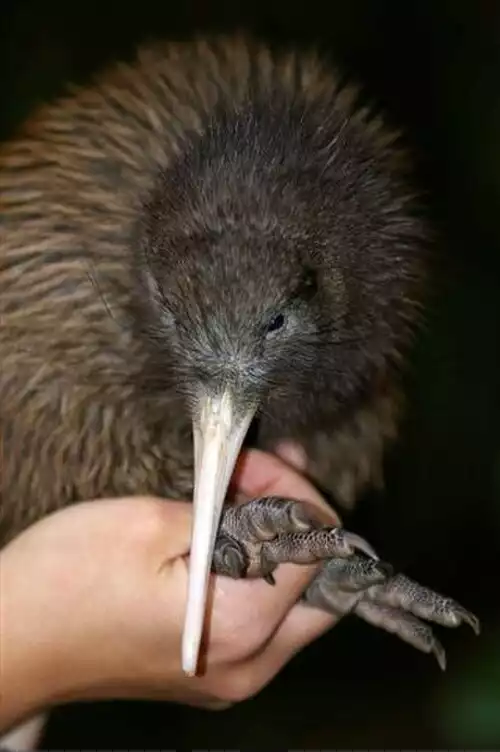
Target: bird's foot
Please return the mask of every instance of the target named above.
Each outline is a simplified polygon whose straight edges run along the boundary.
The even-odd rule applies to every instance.
[[[357,548],[367,554],[364,564],[351,573],[352,582],[357,579],[363,587],[386,580],[387,574],[387,565],[381,564],[371,546],[362,538],[339,527],[327,527],[311,514],[302,503],[279,497],[257,498],[240,506],[229,506],[224,509],[214,554],[213,570],[217,573],[234,578],[265,578],[270,584],[274,584],[273,572],[280,563],[311,564],[333,558],[344,560],[353,556]]]
[[[421,585],[402,574],[396,574],[387,578],[385,582],[368,586],[360,593],[348,592],[343,581],[348,562],[334,559],[324,563],[320,571],[303,596],[304,601],[310,605],[327,611],[340,617],[351,612],[373,625],[394,634],[422,652],[434,654],[443,671],[446,667],[446,657],[444,649],[435,636],[430,626],[421,620],[421,618],[446,627],[456,627],[464,623],[469,624],[477,636],[480,629],[479,620],[455,601],[439,594]]]
[[[303,602],[341,617],[352,612],[366,621],[394,634],[423,652],[435,654],[441,668],[445,669],[445,651],[423,619],[448,627],[455,627],[467,622],[479,634],[479,620],[457,603],[422,586],[401,574],[393,574],[393,568],[388,564],[380,561],[371,546],[362,538],[339,527],[325,526],[300,502],[274,497],[253,500],[241,506],[225,508],[216,544],[213,565],[214,572],[234,578],[262,577],[272,585],[274,581],[273,572],[280,563],[312,564],[321,562],[321,569],[304,594]]]

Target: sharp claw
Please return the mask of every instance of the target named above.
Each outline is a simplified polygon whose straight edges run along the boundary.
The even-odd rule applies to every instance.
[[[472,629],[476,636],[479,636],[481,630],[480,621],[475,615],[470,612],[464,609],[460,611],[460,615],[463,621],[469,625]]]
[[[440,642],[435,638],[432,647],[432,652],[435,656],[440,667],[442,671],[445,671],[447,663],[446,657],[446,653],[443,647]]]
[[[378,564],[378,569],[384,574],[386,579],[388,579],[393,576],[394,572],[394,568],[390,563],[382,561],[378,559],[377,558]]]
[[[290,517],[294,524],[297,532],[301,532],[316,529],[318,529],[323,526],[323,523],[312,515],[309,509],[302,504],[296,502],[290,511]]]
[[[375,551],[372,547],[365,539],[358,535],[354,533],[350,532],[345,532],[345,540],[347,544],[353,548],[360,550],[368,556],[376,561],[379,561],[379,557]]]
[[[276,582],[274,575],[271,573],[267,573],[269,574],[265,574],[263,578],[268,584],[273,586],[277,583]]]

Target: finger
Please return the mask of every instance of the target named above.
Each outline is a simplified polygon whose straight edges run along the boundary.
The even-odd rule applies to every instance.
[[[297,484],[302,494],[320,497],[311,484],[298,473],[291,469],[279,458],[272,454],[255,449],[242,451],[234,475],[235,483],[238,489],[244,493],[252,496],[267,495],[271,493],[283,491],[283,488],[296,490]]]
[[[243,659],[250,657],[265,646],[282,625],[317,572],[317,566],[299,566],[291,564],[283,564],[274,572],[276,584],[272,587],[263,580],[234,580],[223,577],[215,577],[210,616],[210,625],[207,645],[214,663],[235,661],[239,663]],[[209,636],[224,634],[226,638],[223,644],[219,644],[216,637],[213,642]]]
[[[307,466],[307,457],[304,449],[294,442],[279,442],[274,449],[274,453],[290,466],[300,473],[305,473]]]
[[[227,666],[223,676],[223,684],[220,688],[220,694],[233,701],[245,699],[256,694],[266,686],[296,654],[334,627],[338,620],[336,617],[298,603],[291,610],[286,618],[266,645],[241,662]]]
[[[299,603],[297,603],[290,611],[280,626],[273,638],[262,653],[258,657],[254,667],[257,681],[262,687],[267,680],[266,677],[271,670],[271,676],[278,673],[291,659],[295,655],[335,626],[339,620],[339,618]]]
[[[338,623],[339,617],[298,602],[290,611],[277,632],[270,648],[283,655],[286,663],[288,654],[292,655],[304,648]]]

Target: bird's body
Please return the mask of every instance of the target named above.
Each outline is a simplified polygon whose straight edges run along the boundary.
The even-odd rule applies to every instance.
[[[162,383],[164,364],[152,375],[143,337],[134,330],[129,312],[132,293],[136,290],[134,234],[143,203],[158,177],[210,122],[213,112],[230,115],[252,102],[252,87],[257,87],[261,108],[268,108],[271,129],[282,115],[279,100],[313,108],[334,107],[330,138],[340,133],[351,113],[350,91],[337,94],[337,81],[314,58],[291,56],[275,60],[266,49],[229,41],[212,44],[170,45],[142,51],[135,66],[113,68],[94,85],[40,111],[24,126],[19,138],[0,150],[0,358],[0,423],[3,441],[3,476],[0,519],[3,540],[49,510],[83,498],[145,492],[187,497],[192,493],[192,456],[191,417],[173,389]],[[352,422],[362,425],[366,412],[366,452],[373,443],[376,461],[384,433],[391,434],[394,426],[391,396],[384,381],[379,392],[372,380],[361,397],[357,392],[343,411],[329,397],[330,372],[320,373],[316,364],[318,388],[298,388],[302,406],[295,424],[284,422],[283,434],[271,438],[314,440],[323,430],[333,461],[339,454],[329,448],[336,432],[348,434]],[[234,179],[243,183],[259,165],[251,150],[259,146],[259,133],[248,132],[248,144],[242,144],[244,168]],[[248,207],[244,220],[272,222],[272,212]],[[344,449],[343,469],[364,464],[355,456],[361,446]],[[294,145],[282,141],[289,123],[273,134],[278,141],[277,155]],[[380,380],[387,375],[386,361],[376,374]],[[284,234],[290,217],[279,217]],[[254,194],[265,184],[256,176]],[[241,253],[242,283],[246,285],[244,261]],[[310,410],[303,403],[314,399]],[[182,229],[189,231],[189,218]],[[293,169],[293,154],[287,154]]]
[[[242,40],[221,39],[143,48],[134,64],[113,67],[88,86],[37,112],[0,154],[0,424],[3,445],[0,499],[0,542],[5,542],[43,514],[78,500],[140,493],[187,498],[193,493],[192,425],[203,394],[213,400],[225,390],[235,395],[235,415],[260,414],[257,442],[265,448],[287,439],[305,447],[313,476],[348,505],[366,482],[377,480],[384,443],[395,435],[399,405],[396,370],[417,316],[425,254],[425,228],[415,209],[402,158],[381,122],[355,109],[352,91],[340,89],[335,74],[309,54],[274,55],[265,47]]]

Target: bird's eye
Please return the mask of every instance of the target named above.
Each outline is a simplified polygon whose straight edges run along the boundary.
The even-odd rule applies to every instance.
[[[266,328],[266,334],[271,334],[279,330],[284,326],[285,322],[285,318],[283,314],[280,313],[273,316],[269,321]]]

